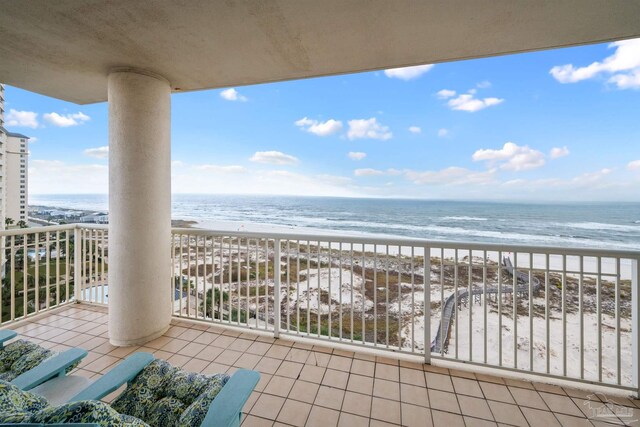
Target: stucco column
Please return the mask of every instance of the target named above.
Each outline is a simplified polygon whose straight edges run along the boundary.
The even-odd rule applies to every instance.
[[[171,202],[170,130],[170,84],[165,79],[147,72],[127,69],[113,71],[108,78],[109,124],[109,245],[108,268],[109,335],[111,344],[120,346],[141,344],[156,338],[168,329],[171,317],[170,272]]]

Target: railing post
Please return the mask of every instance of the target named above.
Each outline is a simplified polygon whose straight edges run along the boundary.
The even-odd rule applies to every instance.
[[[82,301],[81,288],[81,263],[82,251],[81,244],[80,229],[78,225],[74,225],[74,295],[77,302]]]
[[[632,353],[633,385],[635,388],[635,397],[640,398],[640,351],[639,347],[640,343],[640,293],[639,295],[640,277],[639,261],[637,258],[631,260],[631,277],[632,299]]]
[[[430,247],[424,247],[424,262],[423,260],[424,268],[423,278],[424,298],[424,364],[430,364],[431,356],[431,330],[430,325],[431,315],[430,310],[431,312],[431,291],[430,287],[431,283],[431,270]]]
[[[281,307],[280,299],[281,283],[281,263],[280,265],[281,257],[281,249],[280,245],[281,241],[280,239],[275,239],[274,242],[275,249],[274,260],[274,337],[279,338],[280,329]],[[267,256],[268,259],[268,253]]]

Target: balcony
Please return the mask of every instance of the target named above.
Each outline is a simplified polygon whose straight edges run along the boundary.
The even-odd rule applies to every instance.
[[[637,399],[638,253],[630,252],[465,244],[403,239],[358,238],[334,235],[303,235],[174,229],[170,240],[172,277],[165,289],[173,302],[171,327],[161,336],[139,346],[117,347],[109,344],[108,230],[105,226],[71,225],[2,232],[5,273],[2,290],[2,324],[41,344],[58,350],[77,345],[91,352],[78,370],[80,375],[98,376],[132,351],[146,351],[193,371],[208,373],[245,368],[261,371],[262,379],[246,408],[245,425],[271,425],[274,421],[290,425],[480,425],[577,425],[632,424],[640,418],[640,403]],[[429,271],[430,292],[424,292],[424,272]]]

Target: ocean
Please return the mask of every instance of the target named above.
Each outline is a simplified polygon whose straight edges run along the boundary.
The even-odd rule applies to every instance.
[[[173,196],[172,218],[197,221],[201,228],[217,228],[224,224],[225,228],[250,230],[256,227],[274,226],[278,229],[306,231],[317,230],[399,236],[437,240],[599,248],[606,249],[640,250],[640,203],[531,203],[382,199],[244,195],[195,195],[177,194]],[[107,195],[30,195],[29,204],[34,205],[85,210],[108,211]]]

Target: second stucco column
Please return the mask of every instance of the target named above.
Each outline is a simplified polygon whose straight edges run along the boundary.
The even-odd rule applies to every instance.
[[[165,79],[143,71],[131,70],[116,70],[108,75],[109,124],[109,243],[108,270],[109,335],[111,344],[120,346],[141,344],[161,336],[168,329],[171,317],[170,274],[171,203],[170,130],[170,85]]]

